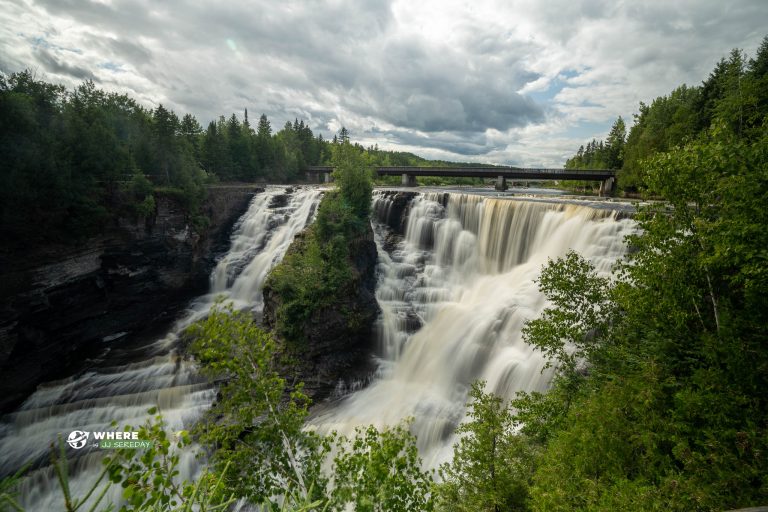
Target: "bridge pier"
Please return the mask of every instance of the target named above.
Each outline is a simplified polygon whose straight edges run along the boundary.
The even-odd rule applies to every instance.
[[[609,197],[614,195],[615,189],[615,177],[609,177],[601,183],[600,192],[600,197]]]
[[[324,174],[323,172],[323,177],[322,182],[325,183],[331,183],[332,181],[332,179],[331,172],[325,172]]]
[[[402,174],[401,185],[404,186],[409,187],[413,187],[417,186],[417,184],[415,176],[408,174],[403,173],[405,174]]]
[[[499,175],[495,184],[495,190],[499,191],[503,191],[507,190],[507,186],[506,177],[502,175]]]

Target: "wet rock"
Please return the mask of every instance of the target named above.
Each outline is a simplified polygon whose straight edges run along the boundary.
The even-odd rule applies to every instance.
[[[269,207],[272,208],[280,208],[288,206],[289,195],[285,194],[274,195],[271,201]]]
[[[404,235],[406,230],[408,213],[411,202],[415,196],[419,195],[419,192],[394,191],[385,191],[378,191],[378,200],[374,209],[374,213],[379,221],[387,225],[395,234]]]

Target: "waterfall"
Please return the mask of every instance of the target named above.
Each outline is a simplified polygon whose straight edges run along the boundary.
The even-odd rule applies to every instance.
[[[284,188],[269,188],[266,192],[256,195],[234,229],[229,252],[220,260],[211,275],[211,293],[195,300],[166,336],[143,348],[143,358],[136,362],[109,367],[108,363],[67,379],[42,385],[16,411],[0,419],[0,451],[3,461],[0,473],[11,473],[30,461],[39,466],[22,482],[21,503],[28,510],[60,510],[63,502],[52,468],[45,465],[50,445],[73,430],[95,431],[112,430],[110,424],[114,419],[120,425],[141,425],[147,418],[146,410],[157,405],[172,430],[189,428],[212,403],[214,391],[197,373],[195,367],[178,353],[177,347],[180,334],[187,326],[206,315],[218,295],[234,302],[236,308],[249,308],[258,314],[262,306],[261,287],[268,272],[282,258],[295,235],[312,220],[321,195],[318,189],[303,189],[287,194]],[[73,496],[81,497],[102,468],[100,461],[104,453],[98,449],[77,451],[67,448],[70,459],[70,482]],[[180,467],[182,476],[189,477],[196,474],[199,464],[190,451],[184,451]],[[117,485],[110,498],[118,502],[121,489]]]
[[[357,425],[391,426],[410,417],[425,465],[432,468],[451,457],[455,428],[464,418],[469,386],[476,378],[487,381],[487,389],[510,399],[518,391],[545,391],[552,376],[540,354],[522,341],[520,333],[525,320],[537,317],[547,304],[534,283],[547,259],[564,255],[569,248],[581,252],[605,276],[626,250],[622,239],[636,228],[614,205],[570,201],[500,198],[454,193],[415,194],[408,204],[403,237],[394,237],[390,229],[393,214],[391,195],[374,193],[374,230],[379,252],[377,296],[382,312],[376,331],[378,370],[368,387],[355,387],[346,397],[316,411],[311,421],[323,433],[334,429],[349,435]],[[191,322],[204,317],[219,294],[258,315],[262,306],[260,289],[269,270],[281,259],[295,235],[312,220],[322,192],[306,188],[287,195],[283,189],[271,188],[255,197],[233,231],[231,246],[211,274],[210,293],[195,300],[166,336],[148,346],[127,365],[125,353],[79,375],[43,385],[15,412],[0,419],[0,451],[3,455],[2,473],[6,474],[33,460],[37,468],[22,482],[22,503],[29,510],[61,509],[61,496],[51,468],[45,465],[50,443],[76,429],[89,431],[110,430],[110,422],[137,425],[145,421],[147,409],[157,404],[173,430],[190,427],[211,404],[215,392],[197,373],[195,367],[177,352],[179,335]],[[81,496],[100,468],[102,452],[70,450],[73,495]],[[190,478],[200,470],[191,450],[182,453],[181,475]],[[115,489],[110,499],[118,502],[120,489]]]
[[[377,297],[383,311],[378,327],[379,369],[373,383],[316,414],[312,421],[321,433],[333,430],[349,435],[357,425],[391,426],[409,417],[426,467],[434,467],[451,458],[455,427],[464,419],[469,387],[474,380],[484,379],[487,389],[509,399],[518,391],[544,391],[553,375],[540,354],[520,338],[525,320],[536,318],[547,305],[535,282],[543,264],[574,249],[590,260],[601,274],[607,275],[615,261],[625,253],[624,236],[633,231],[634,223],[613,209],[565,202],[483,197],[478,195],[429,193],[411,199],[404,239],[394,244],[385,223],[390,223],[391,198],[380,192],[374,198],[374,210],[380,218],[374,225],[380,257]]]

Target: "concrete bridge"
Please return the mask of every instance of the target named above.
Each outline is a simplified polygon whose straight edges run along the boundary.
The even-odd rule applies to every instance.
[[[510,167],[374,167],[375,172],[380,176],[401,176],[401,186],[416,186],[416,176],[489,178],[496,178],[496,190],[507,190],[507,180],[518,180],[539,181],[548,180],[571,181],[599,181],[601,185],[600,191],[601,195],[611,195],[615,188],[616,170],[593,169],[522,168]],[[308,181],[325,182],[331,181],[330,174],[334,168],[330,166],[310,166],[307,170]]]

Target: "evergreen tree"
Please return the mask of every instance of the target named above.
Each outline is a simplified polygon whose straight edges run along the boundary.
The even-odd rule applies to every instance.
[[[196,162],[202,162],[201,139],[203,131],[201,126],[195,117],[190,114],[185,114],[181,120],[180,129],[180,133],[192,149]]]
[[[606,157],[605,162],[608,169],[619,169],[623,166],[624,150],[624,146],[626,138],[626,128],[623,120],[620,115],[612,126],[605,143]]]
[[[768,75],[768,36],[763,38],[754,58],[750,59],[748,67],[749,72],[757,79],[760,79]]]

